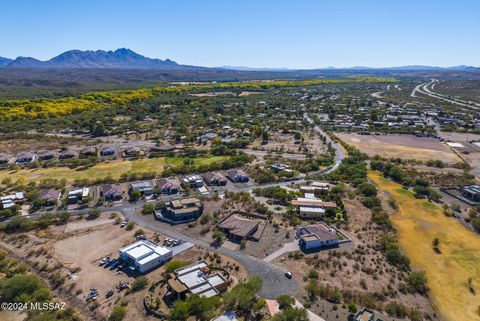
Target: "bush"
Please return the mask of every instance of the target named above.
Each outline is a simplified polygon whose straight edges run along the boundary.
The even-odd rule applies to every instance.
[[[143,235],[145,234],[143,230],[144,229],[137,229],[134,234],[134,237],[139,237],[137,236]]]
[[[155,205],[153,204],[144,204],[142,208],[142,214],[147,215],[156,213],[155,212]]]
[[[312,270],[309,271],[308,278],[313,279],[318,279],[319,277],[318,273],[317,271],[312,269]]]
[[[415,293],[415,292],[424,295],[428,290],[427,282],[427,278],[425,272],[423,271],[419,271],[421,272],[413,272],[408,275],[406,282],[407,282],[407,286],[410,292]]]
[[[403,304],[395,302],[391,302],[387,304],[385,310],[389,315],[394,316],[398,318],[404,318],[406,317],[408,312],[407,308]]]
[[[97,219],[100,215],[101,214],[99,209],[93,209],[89,211],[86,218],[88,220],[92,220]]]
[[[175,270],[190,264],[193,262],[191,261],[187,261],[174,260],[167,262],[165,265],[165,270],[167,274],[170,273],[171,273]]]
[[[356,313],[358,309],[356,305],[353,303],[349,303],[347,306],[348,311],[351,313]]]
[[[131,221],[129,222],[128,223],[125,229],[128,231],[132,230],[134,228],[135,224],[135,223]]]
[[[245,249],[246,247],[246,242],[247,244],[246,240],[241,240],[240,245],[240,249]]]
[[[126,307],[122,306],[118,306],[113,308],[110,316],[108,320],[111,321],[119,321],[123,320],[127,312],[127,311]]]
[[[137,277],[133,283],[130,289],[133,292],[139,291],[145,288],[148,283],[148,279],[144,276],[139,276],[141,277]]]
[[[292,297],[286,294],[282,294],[276,298],[277,303],[279,304],[279,308],[282,310],[292,306],[295,302],[295,299]]]

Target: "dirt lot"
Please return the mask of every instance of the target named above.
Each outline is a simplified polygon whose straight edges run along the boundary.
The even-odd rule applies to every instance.
[[[385,304],[391,301],[397,301],[411,307],[419,306],[421,310],[429,315],[433,316],[434,312],[428,298],[419,295],[405,294],[397,290],[404,281],[405,274],[392,266],[387,262],[385,256],[376,248],[379,236],[383,233],[379,228],[370,221],[370,211],[363,206],[358,200],[345,199],[344,203],[349,219],[349,225],[343,230],[352,238],[352,243],[347,246],[305,255],[297,258],[286,255],[276,260],[277,264],[292,272],[300,284],[301,291],[297,297],[302,298],[306,293],[304,287],[312,280],[321,284],[335,287],[342,291],[348,290],[360,293],[382,293],[386,298],[382,301],[377,301],[377,309],[381,310]],[[349,312],[339,306],[318,298],[312,305],[312,310],[320,315],[328,321],[343,320],[347,318]],[[318,279],[309,279],[308,275],[311,270],[318,272]]]
[[[137,274],[123,272],[118,274],[113,270],[99,266],[99,260],[106,256],[117,257],[119,248],[135,240],[134,235],[136,229],[128,231],[114,224],[115,216],[121,216],[117,213],[103,213],[98,219],[90,221],[79,218],[75,218],[66,225],[51,227],[45,230],[19,235],[1,236],[0,245],[10,251],[19,259],[23,259],[43,278],[49,281],[51,288],[53,280],[61,277],[65,280],[56,288],[57,296],[85,316],[85,320],[101,320],[107,318],[112,308],[124,301],[128,302],[126,320],[157,320],[152,317],[146,317],[142,303],[142,299],[148,289],[132,294],[126,294],[126,290],[119,292],[116,287],[120,281],[133,282]],[[234,282],[245,279],[247,275],[246,271],[239,263],[224,256],[213,257],[209,251],[194,247],[176,256],[174,260],[194,260],[206,258],[222,266],[231,266],[238,265],[240,269],[232,272]],[[164,271],[164,267],[159,267],[146,275],[150,282],[160,279]],[[99,295],[94,303],[86,304],[86,296],[91,288],[97,288]],[[154,240],[159,236],[161,241],[164,237],[144,229],[147,239]],[[108,299],[104,295],[110,289],[114,289],[114,295]]]
[[[386,158],[391,158],[414,159],[422,161],[433,160],[441,160],[447,163],[456,163],[462,160],[447,146],[436,139],[428,137],[417,137],[413,135],[363,135],[340,133],[335,134],[342,140],[348,144],[354,146],[363,152],[370,156],[379,155]]]
[[[472,173],[478,178],[480,178],[480,135],[476,134],[471,134],[448,132],[440,132],[441,136],[447,140],[456,143],[460,143],[463,147],[454,148],[460,153],[461,153],[461,157],[473,168]],[[473,141],[478,143],[470,143]]]
[[[293,154],[306,154],[307,151],[313,154],[319,155],[325,153],[327,149],[325,145],[317,135],[313,133],[302,133],[302,138],[305,140],[301,143],[295,140],[294,134],[290,133],[286,134],[280,131],[271,133],[267,144],[261,144],[261,141],[257,141],[251,144],[251,148],[263,151],[281,152]]]

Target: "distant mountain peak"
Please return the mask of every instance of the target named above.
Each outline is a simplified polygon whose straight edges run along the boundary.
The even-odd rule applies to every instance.
[[[12,61],[13,60],[8,58],[2,57],[0,57],[0,67],[6,66],[6,65]]]
[[[12,61],[5,62],[3,66],[15,68],[95,68],[140,69],[144,68],[155,69],[164,69],[185,68],[170,59],[162,60],[149,58],[139,54],[128,48],[120,48],[113,51],[95,50],[97,51],[89,50],[83,51],[77,49],[66,51],[47,61],[42,61],[28,57],[19,57]]]

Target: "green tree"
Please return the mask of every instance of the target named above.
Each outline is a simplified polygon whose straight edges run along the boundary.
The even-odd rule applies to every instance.
[[[413,272],[409,274],[406,281],[407,283],[408,289],[412,292],[416,292],[423,295],[428,291],[427,280],[426,273],[423,271],[419,271],[417,272]]]
[[[4,302],[30,302],[35,293],[40,296],[41,296],[40,292],[36,292],[45,287],[41,280],[37,277],[33,275],[29,275],[17,274],[10,278],[3,280],[0,284],[0,299]]]
[[[214,240],[217,244],[220,244],[226,237],[224,233],[220,230],[219,229],[215,229],[212,234],[212,236]]]
[[[134,282],[133,281],[131,288],[129,289],[133,292],[139,291],[143,289],[147,286],[148,282],[148,279],[144,276],[139,276],[141,277],[137,277]]]
[[[153,204],[144,204],[142,207],[142,214],[147,215],[156,213],[155,212],[155,205]]]
[[[171,321],[184,321],[188,319],[189,315],[190,305],[188,302],[180,301],[176,301],[173,305],[173,306],[168,316],[168,320]]]
[[[203,321],[209,320],[213,315],[216,309],[220,305],[220,301],[218,297],[213,297],[209,298],[195,294],[193,294],[188,297],[186,302],[189,304],[189,314],[193,316],[198,320]]]
[[[308,321],[309,317],[306,309],[302,308],[298,308],[288,307],[275,315],[271,320],[274,321]]]
[[[277,303],[279,304],[279,308],[282,310],[287,309],[285,308],[291,307],[295,303],[295,299],[292,297],[286,294],[282,294],[276,298]]]

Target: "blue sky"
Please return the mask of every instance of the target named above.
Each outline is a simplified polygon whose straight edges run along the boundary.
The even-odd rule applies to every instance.
[[[462,64],[480,66],[480,1],[410,0],[328,0],[255,0],[222,1],[210,0],[51,0],[0,0],[0,57],[30,56],[45,60],[69,49],[94,50],[98,49],[111,50],[124,46],[146,56],[164,59],[169,58],[183,64],[210,66],[232,65],[236,66],[301,68],[361,66],[395,66],[416,64],[446,66]]]

